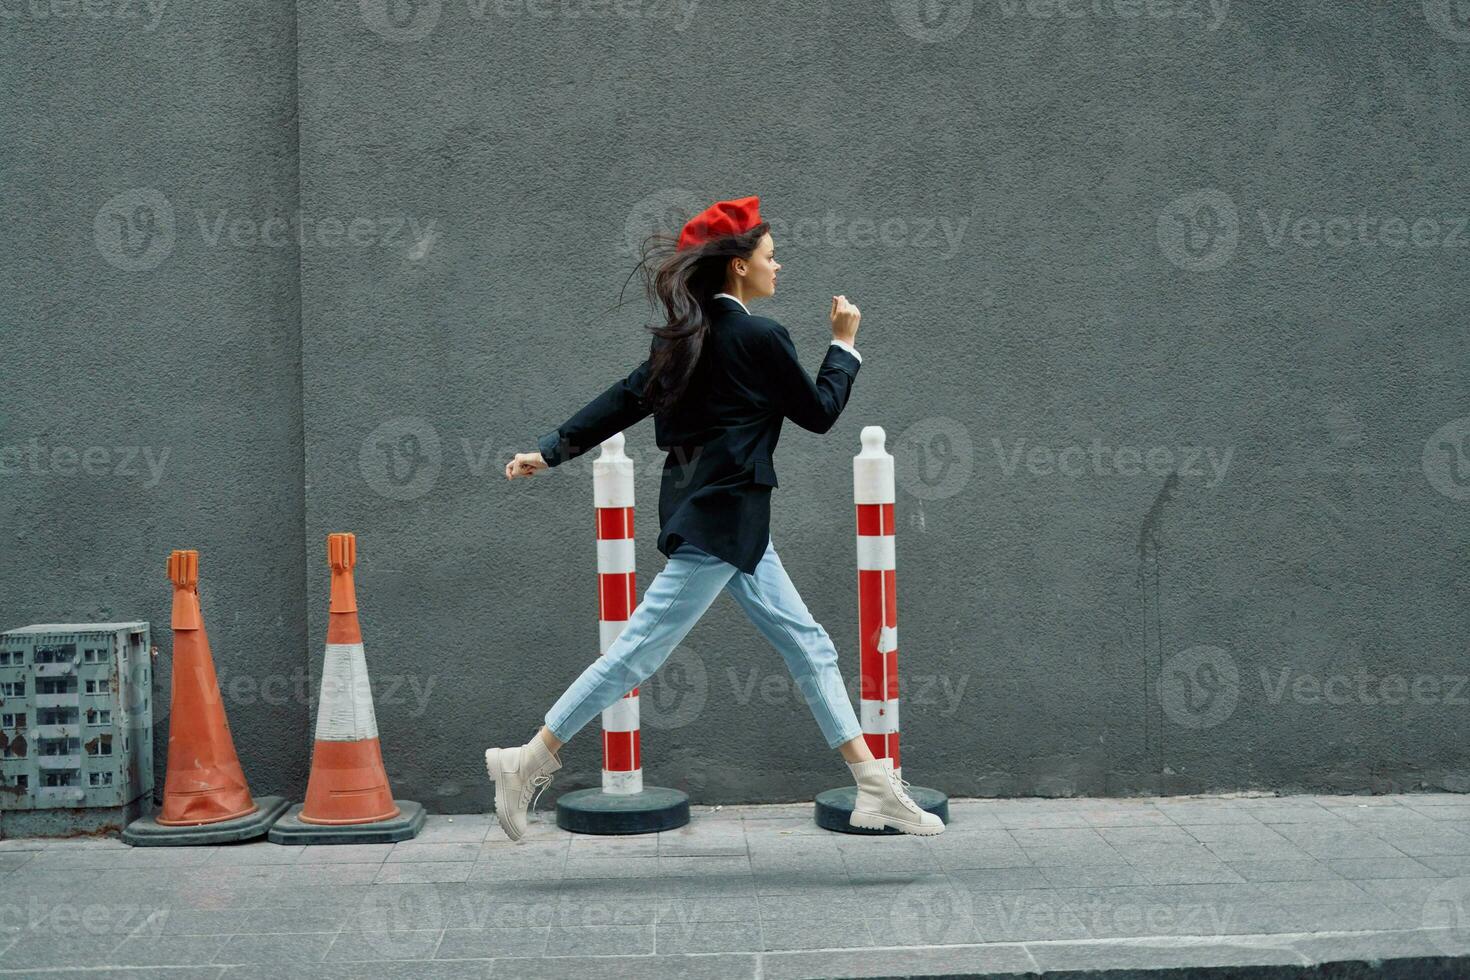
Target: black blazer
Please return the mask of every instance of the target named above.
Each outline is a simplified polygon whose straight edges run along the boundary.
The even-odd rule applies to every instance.
[[[828,431],[842,412],[860,365],[859,359],[838,344],[830,344],[814,382],[801,365],[789,331],[775,320],[747,313],[732,299],[717,296],[709,305],[710,329],[686,393],[672,410],[655,414],[655,443],[667,453],[660,486],[658,550],[668,557],[685,540],[751,575],[768,545],[771,489],[778,485],[773,455],[785,418],[816,434]],[[657,339],[653,338],[648,359],[538,441],[539,450],[550,467],[576,457],[648,416],[651,411],[643,396]]]

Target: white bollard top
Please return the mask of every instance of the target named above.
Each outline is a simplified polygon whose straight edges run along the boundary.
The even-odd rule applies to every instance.
[[[634,507],[634,461],[624,452],[625,434],[619,431],[600,444],[601,451],[593,461],[594,507]]]
[[[881,426],[875,425],[864,426],[861,431],[860,436],[862,447],[861,456],[878,456],[886,454],[885,446],[886,438],[885,430]]]
[[[894,459],[885,449],[886,434],[882,426],[870,425],[862,428],[860,435],[863,450],[853,457],[854,500],[856,504],[895,503]]]
[[[601,443],[601,450],[598,460],[618,460],[627,458],[624,449],[626,440],[624,433],[618,432]]]

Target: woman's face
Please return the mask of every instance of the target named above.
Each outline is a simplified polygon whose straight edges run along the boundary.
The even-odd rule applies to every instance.
[[[769,297],[775,293],[777,272],[781,267],[774,257],[774,240],[768,231],[761,238],[750,256],[746,259],[737,260],[734,264],[736,274],[740,279],[747,295],[754,297]],[[740,274],[743,267],[744,275]]]

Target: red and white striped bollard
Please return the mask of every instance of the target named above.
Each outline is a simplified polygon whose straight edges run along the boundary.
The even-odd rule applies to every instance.
[[[625,436],[620,432],[602,443],[601,451],[593,466],[599,593],[599,656],[604,655],[626,626],[637,601],[634,538],[634,472],[632,460],[624,453]],[[640,746],[639,691],[637,686],[602,712],[603,746],[602,790],[609,794],[632,795],[643,789]]]
[[[603,743],[602,787],[576,790],[562,795],[556,803],[557,826],[571,832],[601,835],[655,833],[684,826],[690,819],[688,794],[680,789],[644,785],[641,755],[640,692],[637,686],[602,711]],[[593,465],[599,588],[599,656],[604,656],[621,634],[638,604],[635,568],[634,510],[634,463],[624,452],[625,436],[620,432],[606,439]]]
[[[860,720],[865,739],[875,757],[888,759],[890,767],[901,775],[899,740],[899,692],[894,512],[896,497],[893,457],[884,449],[885,431],[879,426],[865,426],[861,433],[862,451],[853,458],[854,498],[856,512],[860,672]]]
[[[899,739],[899,697],[895,541],[896,492],[893,457],[884,449],[886,436],[881,426],[865,426],[861,432],[862,451],[853,458],[858,586],[858,620],[860,667],[860,723],[865,742],[875,758],[882,759],[901,778]],[[818,828],[852,834],[898,834],[896,827],[879,830],[855,827],[850,822],[858,787],[849,784],[817,794],[813,815]],[[909,785],[908,794],[923,809],[949,822],[948,795],[930,787]]]

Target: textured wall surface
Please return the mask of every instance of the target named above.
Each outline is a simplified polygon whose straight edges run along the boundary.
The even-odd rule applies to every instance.
[[[958,795],[1104,795],[1234,789],[1466,789],[1470,548],[1470,346],[1466,332],[1470,28],[1450,1],[1383,5],[1226,3],[1221,0],[996,0],[790,5],[652,0],[330,0],[289,8],[159,9],[156,24],[42,16],[29,6],[4,23],[1,76],[14,83],[4,146],[3,541],[0,610],[6,627],[46,619],[167,618],[167,549],[200,547],[206,615],[240,751],[257,792],[303,792],[326,613],[325,534],[357,532],[359,600],[385,756],[396,794],[448,813],[489,808],[480,750],[524,738],[598,648],[590,454],[531,480],[505,481],[503,465],[640,360],[648,313],[634,284],[614,311],[637,238],[712,200],[756,193],[776,227],[781,291],[756,309],[786,323],[814,371],[826,342],[829,296],[842,291],[861,306],[863,367],[844,415],[826,436],[784,428],[771,536],[811,611],[833,636],[857,697],[851,462],[863,425],[882,424],[897,462],[904,776]],[[848,780],[769,645],[723,596],[643,690],[646,781],[688,789],[698,803],[798,800]],[[637,468],[640,585],[663,567],[654,545],[659,465],[650,419],[627,433]],[[168,452],[158,478],[62,471],[55,449]],[[597,722],[569,746],[560,790],[599,782]]]
[[[155,782],[162,789],[171,678],[167,555],[175,547],[201,550],[201,602],[239,753],[255,793],[302,791],[309,751],[304,570],[302,558],[303,484],[298,253],[291,237],[265,222],[288,219],[298,208],[294,10],[266,3],[223,6],[13,3],[0,16],[0,85],[6,93],[0,130],[0,319],[5,355],[0,365],[0,619],[10,628],[31,623],[144,619],[154,625],[156,701]]]

